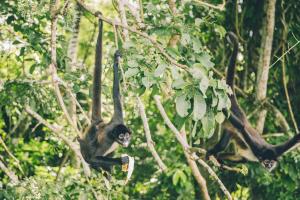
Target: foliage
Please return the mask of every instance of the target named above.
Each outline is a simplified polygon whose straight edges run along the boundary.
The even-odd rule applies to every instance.
[[[0,18],[0,136],[14,156],[19,160],[24,173],[18,167],[16,162],[0,143],[0,160],[16,173],[21,180],[19,184],[12,184],[4,172],[0,171],[0,199],[93,199],[95,194],[106,199],[200,199],[200,191],[187,164],[181,147],[175,140],[173,133],[166,127],[153,101],[154,94],[162,96],[164,109],[178,129],[185,128],[188,135],[189,144],[195,147],[209,148],[219,136],[219,127],[227,117],[221,111],[230,107],[228,95],[232,93],[224,80],[215,74],[215,71],[225,72],[230,51],[223,41],[226,31],[233,30],[237,31],[241,42],[241,46],[238,65],[237,84],[247,96],[239,98],[242,107],[250,113],[259,106],[254,101],[255,77],[258,54],[257,50],[260,45],[261,36],[259,32],[263,15],[263,2],[257,0],[253,2],[229,1],[226,5],[226,12],[202,6],[194,1],[176,1],[177,14],[172,13],[166,0],[143,1],[144,22],[146,26],[139,29],[162,46],[165,52],[181,65],[186,65],[184,69],[177,66],[164,56],[159,49],[149,39],[130,32],[128,39],[123,41],[118,33],[118,45],[122,51],[122,87],[125,105],[126,122],[134,132],[132,143],[128,149],[119,149],[117,154],[126,153],[134,157],[136,164],[132,180],[124,186],[125,174],[117,167],[110,181],[101,173],[93,171],[91,180],[87,180],[78,166],[78,160],[64,143],[46,127],[30,116],[24,110],[24,106],[28,105],[50,123],[63,126],[63,134],[72,139],[77,136],[64,118],[52,87],[49,75],[50,53],[50,22],[49,1],[26,1],[6,0],[1,3]],[[57,45],[57,63],[58,75],[65,84],[60,84],[60,89],[65,100],[66,106],[70,104],[68,86],[85,112],[89,113],[91,101],[91,77],[94,61],[95,37],[97,21],[89,12],[83,12],[79,38],[78,65],[75,71],[68,71],[66,65],[69,60],[67,53],[68,42],[72,32],[72,18],[74,11],[73,1],[58,18]],[[236,165],[248,169],[248,174],[241,174],[214,168],[221,180],[236,199],[295,199],[299,196],[300,156],[299,151],[294,151],[281,158],[279,167],[271,174],[262,169],[258,164]],[[292,104],[298,123],[300,119],[299,110],[300,96],[297,88],[299,84],[299,46],[295,46],[286,56],[287,74],[283,74],[278,61],[270,70],[268,92],[269,101],[280,110],[292,125],[289,114],[281,77],[286,76]],[[276,6],[276,19],[272,63],[283,54],[281,50],[283,44],[296,44],[300,38],[299,27],[300,20],[298,14],[300,2],[279,0]],[[114,31],[112,26],[105,24],[104,44],[103,101],[106,120],[112,113],[111,89],[112,83],[112,56],[116,48]],[[138,114],[135,98],[138,94],[144,102],[155,149],[169,169],[162,174],[147,148],[141,120]],[[206,180],[212,199],[224,199],[223,193],[206,171],[200,169]],[[264,132],[272,133],[281,131],[274,114],[269,111]],[[103,15],[112,19],[119,14],[110,3],[101,3],[100,9]],[[77,111],[79,129],[84,130],[87,125],[83,112]],[[288,137],[268,137],[268,141],[275,144],[284,141]],[[136,22],[133,16],[128,14],[129,27],[136,27]],[[288,26],[287,38],[283,39],[283,25]],[[180,36],[175,46],[170,44],[176,35]],[[206,1],[216,5],[222,1]],[[284,14],[286,22],[281,21]],[[67,154],[66,163],[62,162]]]

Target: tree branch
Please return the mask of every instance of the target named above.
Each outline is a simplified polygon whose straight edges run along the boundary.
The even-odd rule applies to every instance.
[[[266,16],[263,24],[262,31],[262,38],[260,50],[260,56],[258,66],[257,76],[256,91],[256,99],[257,101],[261,101],[266,98],[268,78],[269,72],[269,68],[272,50],[273,35],[274,31],[275,17],[275,10],[276,0],[268,0],[266,1],[265,2],[265,10]],[[256,129],[261,133],[263,132],[264,124],[267,112],[266,110],[262,110],[259,114]]]
[[[105,17],[98,12],[95,11],[84,3],[83,2],[82,0],[76,0],[84,9],[100,19],[111,25],[116,24],[114,25],[119,26],[126,29],[131,32],[135,33],[149,40],[155,48],[157,48],[164,57],[172,64],[187,71],[188,70],[188,66],[179,63],[167,53],[164,49],[164,47],[159,44],[155,39],[151,37],[147,34],[136,29],[132,27],[126,26],[121,23],[117,22],[112,22],[114,21],[110,19]]]
[[[3,147],[10,157],[15,161],[18,168],[23,175],[24,175],[24,172],[21,166],[20,167],[20,162],[10,151],[1,137],[0,135],[0,142]]]
[[[191,157],[191,159],[193,159],[197,160],[199,164],[203,166],[213,178],[214,179],[216,180],[220,187],[220,188],[228,199],[231,200],[232,200],[232,198],[229,192],[217,175],[206,162],[205,162],[200,158],[194,154],[192,154]],[[187,141],[186,134],[185,130],[183,130],[181,135],[182,135],[183,139],[186,141]]]
[[[73,121],[64,103],[59,87],[59,82],[60,78],[58,77],[56,68],[57,64],[56,59],[57,61],[56,48],[56,34],[58,15],[59,14],[58,9],[57,10],[60,1],[59,0],[55,0],[55,1],[54,5],[51,5],[51,39],[50,43],[51,49],[51,64],[49,65],[50,73],[51,71],[52,84],[54,88],[55,93],[60,106],[63,111],[65,117],[80,137],[82,137],[82,133],[78,130],[77,126]]]
[[[154,143],[151,137],[151,134],[147,118],[145,111],[144,105],[143,104],[140,98],[137,95],[137,101],[140,113],[141,118],[143,122],[145,136],[146,138],[148,147],[152,155],[156,161],[161,170],[165,172],[167,169],[166,165],[165,165],[156,151],[154,147]]]
[[[210,197],[207,189],[206,182],[206,181],[201,174],[199,170],[195,161],[191,159],[189,153],[188,154],[189,147],[188,143],[182,137],[180,133],[170,120],[167,115],[160,101],[160,97],[156,95],[154,98],[155,101],[158,109],[166,124],[172,131],[175,135],[177,139],[183,148],[185,156],[195,178],[198,184],[201,191],[202,195],[205,200],[210,200]]]
[[[19,182],[18,178],[13,171],[10,171],[0,159],[0,169],[10,178],[13,183],[17,183]]]
[[[194,0],[194,2],[198,3],[200,5],[211,8],[222,11],[226,10],[225,9],[225,4],[226,4],[225,0],[223,0],[223,3],[218,5],[209,4],[209,3],[202,1],[198,0]]]
[[[63,128],[53,125],[52,125],[49,123],[44,119],[37,113],[34,111],[28,106],[26,106],[24,110],[38,121],[43,124],[51,130],[55,135],[63,140],[70,148],[80,160],[82,164],[84,172],[84,173],[86,176],[90,176],[91,172],[89,167],[88,165],[83,158],[79,150],[79,147],[68,138],[62,134],[61,135],[62,129]]]

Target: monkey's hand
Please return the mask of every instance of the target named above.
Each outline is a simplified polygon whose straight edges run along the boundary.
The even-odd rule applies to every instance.
[[[114,59],[116,60],[121,57],[122,57],[122,55],[120,51],[121,50],[116,50],[115,54],[114,55]]]
[[[210,151],[209,149],[206,153],[205,157],[206,161],[207,159],[208,161],[210,156],[214,156],[215,154],[214,150],[212,148]]]
[[[129,156],[125,155],[127,156],[123,156],[121,157],[121,161],[122,165],[125,165],[129,163]]]
[[[122,164],[122,170],[123,171],[127,171],[128,173],[127,172],[127,177],[125,181],[125,183],[126,185],[129,180],[133,172],[134,168],[134,158],[129,156],[125,154],[126,155],[122,155],[121,160],[122,158],[122,163],[123,163],[124,160],[124,164]]]

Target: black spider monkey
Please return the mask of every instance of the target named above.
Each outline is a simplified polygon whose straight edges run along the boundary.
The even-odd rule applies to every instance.
[[[215,155],[222,163],[222,160],[229,160],[235,162],[242,162],[249,161],[260,162],[269,172],[276,167],[278,158],[286,152],[294,147],[298,143],[300,142],[300,135],[299,133],[287,141],[281,144],[277,145],[273,145],[266,142],[258,131],[252,127],[246,116],[244,112],[240,107],[237,101],[236,95],[234,89],[234,79],[236,62],[238,51],[238,40],[235,34],[231,32],[229,32],[226,37],[233,46],[233,50],[228,67],[227,75],[226,80],[227,84],[232,88],[233,94],[229,96],[231,103],[231,113],[229,119],[231,126],[225,123],[225,131],[220,140],[212,149],[207,152],[207,158],[211,155]],[[236,150],[235,154],[225,153],[218,153],[225,150],[229,143],[232,138],[236,144]]]
[[[114,113],[112,118],[108,124],[104,122],[101,116],[101,87],[102,65],[102,43],[103,25],[103,21],[99,19],[99,32],[96,46],[95,65],[93,79],[92,118],[91,124],[83,138],[79,139],[81,153],[87,163],[89,163],[92,168],[97,169],[101,168],[106,171],[111,172],[112,165],[121,165],[129,163],[129,157],[127,156],[116,158],[111,158],[119,143],[125,147],[128,147],[131,137],[131,131],[128,127],[124,125],[121,100],[120,99],[120,93],[118,72],[119,60],[121,56],[120,52],[117,50],[114,55],[113,74],[113,93]]]

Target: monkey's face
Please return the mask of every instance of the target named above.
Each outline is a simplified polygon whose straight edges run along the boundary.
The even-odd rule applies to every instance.
[[[126,132],[127,133],[120,133],[118,137],[117,142],[122,145],[124,146],[122,147],[128,147],[128,146],[130,142],[131,137],[130,133]]]
[[[265,169],[266,168],[270,173],[277,165],[277,161],[275,160],[274,160],[264,159],[266,160],[262,160],[261,163]]]
[[[131,138],[131,132],[125,125],[121,124],[119,125],[118,125],[113,129],[112,133],[114,136],[115,141],[119,143],[121,145],[125,147],[127,147],[129,145]]]

